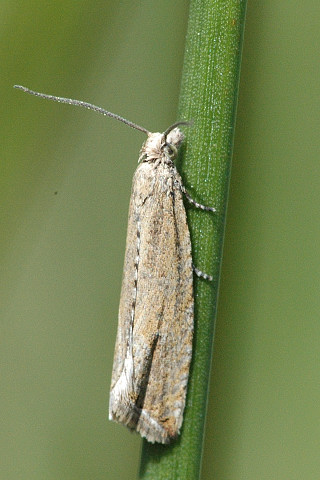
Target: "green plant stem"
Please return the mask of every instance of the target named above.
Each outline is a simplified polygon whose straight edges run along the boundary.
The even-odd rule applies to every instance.
[[[196,480],[200,475],[204,429],[214,330],[227,203],[237,99],[246,4],[246,0],[191,0],[179,111],[179,119],[194,121],[192,126],[186,129],[186,140],[181,171],[185,185],[190,194],[201,203],[214,206],[217,210],[216,215],[188,208],[188,217],[192,240],[194,262],[197,267],[214,276],[211,284],[201,279],[195,279],[195,330],[193,348],[193,357],[188,388],[187,402],[181,436],[171,446],[153,445],[144,440],[139,479],[166,480]]]

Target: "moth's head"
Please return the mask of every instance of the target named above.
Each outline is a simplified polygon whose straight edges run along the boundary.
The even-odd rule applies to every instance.
[[[172,161],[177,157],[178,150],[184,138],[184,136],[180,129],[174,126],[163,133],[155,132],[157,133],[149,133],[148,137],[146,141],[142,147],[141,152],[140,158],[144,157],[145,160],[156,160],[162,158]]]
[[[162,148],[166,156],[173,160],[177,157],[179,147],[184,139],[184,135],[183,134],[179,128],[175,127],[166,134],[166,132],[163,134],[164,138],[164,144]]]

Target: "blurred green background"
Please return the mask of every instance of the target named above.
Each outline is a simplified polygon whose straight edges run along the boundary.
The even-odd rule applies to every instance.
[[[1,36],[1,223],[1,303],[0,480],[105,480],[135,478],[139,463],[140,437],[107,420],[108,395],[116,327],[131,180],[144,135],[92,112],[40,100],[13,89],[15,82],[39,91],[91,101],[155,131],[164,129],[176,119],[189,2],[162,0],[157,2],[61,1],[45,4],[34,1],[18,2],[2,1]],[[320,471],[320,391],[319,346],[320,342],[319,255],[320,225],[319,96],[319,5],[312,1],[268,1],[248,4],[233,165],[209,404],[202,479],[206,480],[317,479]]]

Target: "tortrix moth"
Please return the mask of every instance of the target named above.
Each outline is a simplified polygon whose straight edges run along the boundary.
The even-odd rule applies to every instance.
[[[147,134],[147,139],[140,150],[139,164],[134,175],[129,210],[127,238],[119,312],[118,329],[114,357],[109,406],[109,418],[137,431],[150,442],[168,443],[179,435],[182,423],[192,351],[194,306],[193,289],[193,272],[208,280],[212,278],[193,267],[191,243],[183,199],[183,194],[191,204],[200,209],[214,212],[215,208],[204,206],[194,201],[185,190],[180,176],[173,162],[184,137],[178,126],[184,122],[175,123],[163,133],[153,133],[119,116],[86,102],[38,93],[21,86],[14,86],[24,91],[43,98],[88,108],[121,121]]]

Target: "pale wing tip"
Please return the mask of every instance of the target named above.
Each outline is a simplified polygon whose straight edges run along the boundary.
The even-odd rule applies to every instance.
[[[149,413],[144,410],[139,408],[131,403],[130,405],[126,405],[110,400],[109,411],[109,420],[116,422],[125,426],[131,430],[135,430],[144,438],[151,443],[169,444],[177,438],[181,430],[177,428],[172,429],[169,431],[157,420],[151,417]]]
[[[155,443],[166,444],[170,444],[178,437],[179,433],[178,431],[175,435],[169,435],[169,433],[158,424],[156,429],[147,425],[142,425],[137,428],[137,430],[143,438],[144,438],[149,442],[153,444]]]

